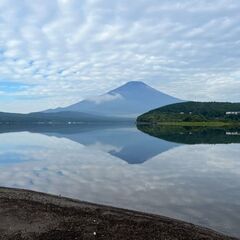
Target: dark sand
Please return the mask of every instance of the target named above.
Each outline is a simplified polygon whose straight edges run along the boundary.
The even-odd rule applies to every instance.
[[[213,239],[217,240],[234,239],[217,233],[211,230],[180,221],[160,216],[142,213],[120,209],[83,202],[30,191],[2,188],[0,188],[0,239],[27,240],[83,240],[97,239],[112,240],[184,240],[208,240]]]

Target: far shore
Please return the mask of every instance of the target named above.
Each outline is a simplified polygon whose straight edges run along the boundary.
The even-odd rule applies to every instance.
[[[175,126],[192,127],[240,127],[240,122],[220,122],[222,121],[216,122],[210,122],[212,121],[206,122],[194,122],[181,121],[177,122],[137,122],[138,125],[153,125],[162,126],[160,125],[167,126]]]
[[[181,221],[161,216],[149,214],[94,204],[57,196],[25,190],[5,188],[0,188],[0,240],[21,240],[25,239],[34,240],[71,240],[84,239],[88,240],[92,239],[113,240],[198,240],[233,240],[237,238],[225,236],[212,230]]]

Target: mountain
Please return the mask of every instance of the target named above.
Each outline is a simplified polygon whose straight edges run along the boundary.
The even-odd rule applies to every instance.
[[[182,102],[182,100],[176,98],[163,93],[149,86],[142,82],[137,81],[133,81],[125,84],[124,85],[97,97],[81,101],[75,104],[71,105],[67,107],[48,110],[44,112],[56,112],[69,111],[82,112],[99,115],[112,116],[135,117],[145,112],[157,107],[166,105],[174,103]]]

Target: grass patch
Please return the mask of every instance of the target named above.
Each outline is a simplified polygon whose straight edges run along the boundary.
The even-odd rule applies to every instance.
[[[157,122],[157,125],[161,125],[176,126],[194,126],[198,127],[202,126],[207,127],[216,127],[233,126],[240,126],[240,123],[236,122]]]

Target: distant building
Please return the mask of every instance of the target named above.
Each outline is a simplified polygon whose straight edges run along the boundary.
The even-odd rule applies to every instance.
[[[240,115],[240,111],[236,111],[234,112],[226,112],[226,115]]]
[[[183,113],[185,112],[180,112],[181,115],[185,114]]]
[[[226,132],[226,136],[227,135],[240,136],[240,132]]]

